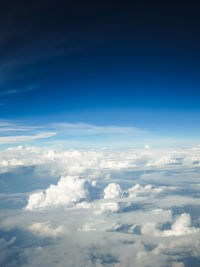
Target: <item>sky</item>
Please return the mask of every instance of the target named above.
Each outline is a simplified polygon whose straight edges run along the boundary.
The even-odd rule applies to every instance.
[[[200,62],[200,20],[198,3],[191,1],[115,1],[111,0],[103,1],[44,1],[8,1],[0,3],[0,266],[9,267],[200,267],[200,183],[199,179],[200,167],[200,80],[199,76]]]
[[[177,138],[186,139],[185,143],[190,144],[189,139],[197,143],[199,139],[199,119],[200,115],[199,100],[200,95],[199,84],[199,60],[200,56],[199,47],[200,43],[199,34],[200,22],[197,5],[184,1],[164,1],[160,2],[148,1],[114,1],[60,1],[56,3],[52,1],[21,1],[20,4],[13,1],[8,1],[1,6],[1,25],[0,29],[1,37],[0,47],[1,51],[0,104],[1,120],[14,122],[19,121],[25,125],[42,126],[52,123],[84,123],[99,126],[131,126],[146,131],[157,138]]]

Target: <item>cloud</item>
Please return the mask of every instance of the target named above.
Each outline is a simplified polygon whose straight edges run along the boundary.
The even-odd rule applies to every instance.
[[[183,262],[173,262],[172,265],[172,267],[184,267],[185,266]]]
[[[164,187],[166,186],[162,186],[154,188],[153,187],[152,185],[147,185],[143,187],[139,184],[137,184],[127,190],[129,197],[144,196],[146,195],[157,194],[161,193],[168,188]]]
[[[21,166],[43,166],[43,173],[45,168],[47,173],[51,176],[53,175],[57,177],[65,175],[77,175],[85,173],[94,177],[100,176],[106,172],[108,178],[113,172],[124,171],[122,172],[131,171],[138,171],[145,170],[141,177],[146,183],[147,179],[154,181],[158,178],[160,181],[160,175],[164,175],[159,172],[147,172],[147,170],[161,170],[161,165],[155,166],[147,164],[154,159],[163,154],[163,150],[151,149],[151,151],[144,149],[131,149],[127,150],[107,149],[98,149],[66,150],[47,148],[43,148],[31,146],[18,146],[16,147],[11,147],[5,150],[0,150],[0,172],[4,172],[8,171],[14,167]],[[186,166],[192,168],[197,168],[198,166],[197,161],[199,157],[199,150],[185,150],[184,152],[177,150],[176,153],[179,154],[179,158],[182,158],[181,164],[177,165],[177,164],[166,166],[170,171]],[[38,138],[46,138],[54,135],[56,133],[40,133],[42,134],[31,136],[26,136],[0,137],[0,143],[16,142],[19,143],[28,142],[29,139],[34,140]],[[149,186],[142,189],[136,188],[132,188],[132,192],[138,194],[143,192],[153,191],[153,187],[150,191]],[[159,187],[160,192],[161,191],[166,189],[163,187]],[[164,154],[171,153],[170,151],[165,150]],[[169,178],[163,177],[168,182]],[[173,176],[177,174],[174,172]]]
[[[7,247],[11,245],[16,241],[16,237],[12,237],[11,239],[7,241],[3,238],[0,239],[0,247],[1,249],[5,249]]]
[[[26,124],[21,122],[21,123],[17,121],[5,120],[0,120],[0,132],[5,133],[3,134],[8,134],[12,133],[14,135],[16,133],[21,132],[19,133],[25,132],[27,134],[28,131],[31,135],[32,134],[36,132],[34,131],[45,130],[44,133],[46,133],[47,132],[46,127],[39,126],[27,125]],[[49,133],[49,130],[48,131]]]
[[[13,249],[12,251],[12,246],[15,245],[16,241],[16,237],[14,236],[12,237],[7,240],[4,238],[0,238],[0,264],[1,266],[5,266],[8,264],[6,263],[13,260],[10,259],[9,261],[8,258],[11,257],[12,257]],[[11,265],[9,266],[15,266],[13,265],[15,264]]]
[[[21,143],[28,142],[39,139],[48,138],[56,135],[56,133],[54,132],[43,132],[39,133],[35,135],[31,136],[26,135],[10,136],[0,137],[0,145],[6,144]]]
[[[77,207],[80,208],[90,208],[91,206],[88,202],[93,203],[93,200],[100,199],[101,194],[95,181],[81,178],[78,176],[62,176],[56,185],[51,184],[46,190],[34,193],[29,196],[28,204],[26,207],[27,210],[40,210],[56,208],[60,207],[65,208]],[[131,204],[127,201],[127,197],[135,197],[137,194],[146,196],[155,192],[159,193],[163,191],[159,188],[152,189],[152,186],[148,185],[143,188],[138,184],[133,187],[123,191],[119,184],[114,183],[110,183],[104,188],[103,193],[103,199],[107,200],[115,199],[115,201],[106,201],[92,205],[97,208],[97,212],[104,213],[116,212]],[[120,200],[121,204],[117,203],[116,199]],[[134,195],[132,193],[134,190]]]
[[[177,218],[171,226],[171,228],[172,229],[168,230],[161,231],[157,229],[155,224],[153,223],[147,223],[142,226],[141,230],[142,234],[151,234],[151,235],[167,237],[172,236],[179,236],[192,234],[200,232],[200,228],[191,227],[191,219],[190,214],[183,213]]]
[[[171,228],[171,230],[167,230],[163,231],[162,235],[165,236],[173,236],[186,235],[200,232],[200,228],[191,227],[191,219],[190,214],[188,214],[184,213],[180,215],[172,225]]]
[[[27,210],[40,210],[44,209],[60,207],[64,207],[66,208],[75,206],[76,204],[85,200],[86,200],[89,194],[89,187],[92,186],[90,182],[91,181],[89,181],[85,179],[79,179],[79,177],[75,176],[68,176],[66,177],[62,177],[59,181],[57,185],[50,185],[50,187],[44,191],[43,191],[36,193],[30,195],[29,199],[28,204],[26,207]]]
[[[37,85],[32,85],[30,86],[29,84],[29,86],[22,88],[17,88],[7,89],[0,92],[0,97],[8,96],[13,95],[20,94],[31,91],[38,89],[39,86]]]
[[[123,192],[119,184],[113,183],[109,184],[104,190],[104,198],[107,199],[117,198],[122,196]]]
[[[102,203],[97,206],[98,208],[97,212],[95,213],[100,214],[104,214],[109,215],[113,213],[118,212],[120,209],[120,205],[116,202],[104,202],[106,203]]]
[[[47,172],[58,177],[62,175],[78,175],[82,173],[86,173],[90,177],[94,179],[101,175],[102,172],[105,172],[125,170],[128,168],[132,168],[136,159],[135,153],[132,156],[130,152],[127,159],[124,153],[120,154],[116,151],[98,150],[94,150],[89,149],[85,150],[56,150],[49,148],[42,148],[30,146],[22,147],[24,146],[18,146],[16,147],[9,147],[8,149],[0,151],[0,172],[4,172],[8,171],[14,167],[21,166],[39,166],[43,165],[43,173],[45,168]]]
[[[68,266],[128,266],[143,267],[147,265],[151,267],[172,266],[187,266],[187,260],[193,256],[197,261],[200,254],[199,239],[199,167],[193,163],[199,156],[200,149],[153,149],[98,149],[66,150],[28,146],[24,147],[20,145],[0,151],[0,178],[5,184],[11,175],[12,181],[19,183],[22,168],[32,166],[33,175],[26,174],[26,180],[29,184],[36,182],[38,191],[34,186],[31,193],[17,194],[17,199],[22,201],[23,209],[2,209],[0,216],[0,227],[2,235],[9,235],[9,238],[2,237],[7,242],[16,233],[16,240],[13,244],[6,246],[4,253],[7,257],[4,263],[15,257],[8,253],[14,249],[17,261],[23,266],[50,266],[55,263],[60,266],[65,266],[67,261]],[[154,162],[166,155],[177,161],[173,163],[147,166],[149,162]],[[5,203],[10,198],[5,192],[0,200]]]
[[[42,237],[50,237],[55,238],[62,235],[63,233],[64,231],[65,233],[63,226],[60,226],[56,228],[50,227],[52,226],[48,223],[50,222],[42,222],[44,223],[36,222],[38,223],[34,223],[28,227],[28,231],[29,229],[33,234],[38,235]]]
[[[141,130],[140,130],[135,127],[129,126],[98,126],[85,123],[55,123],[48,126],[53,127],[51,128],[56,129],[59,131],[65,131],[66,134],[79,134],[77,135],[84,134],[88,135],[105,134],[141,134],[146,132]]]
[[[0,127],[8,127],[13,126],[13,123],[3,120],[0,120]]]

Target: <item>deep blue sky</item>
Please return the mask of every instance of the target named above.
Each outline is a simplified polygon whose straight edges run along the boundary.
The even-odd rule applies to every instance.
[[[144,129],[178,135],[198,136],[200,132],[200,75],[200,19],[198,6],[189,1],[53,1],[7,1],[0,9],[0,68],[1,72],[0,83],[0,109],[1,119],[8,119],[25,121],[42,124],[48,122],[62,121],[73,122],[84,122],[99,125],[131,125]]]

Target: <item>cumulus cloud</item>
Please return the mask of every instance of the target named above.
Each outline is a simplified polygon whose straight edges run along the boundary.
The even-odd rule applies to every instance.
[[[191,219],[190,214],[188,214],[184,213],[180,215],[172,225],[171,228],[171,230],[167,230],[163,231],[162,235],[165,236],[175,236],[191,234],[200,232],[200,228],[191,227]]]
[[[129,197],[135,197],[139,195],[140,196],[144,195],[157,194],[162,192],[167,188],[164,186],[152,188],[154,187],[151,185],[147,185],[143,187],[139,184],[137,184],[127,190],[129,195]]]
[[[55,208],[59,207],[66,208],[74,207],[81,208],[90,208],[92,201],[100,197],[100,192],[97,185],[96,181],[87,179],[80,178],[79,176],[63,176],[56,185],[51,184],[46,190],[41,191],[33,193],[29,196],[28,203],[26,207],[27,210],[39,210]],[[125,201],[123,205],[113,201],[105,201],[97,205],[95,204],[92,206],[99,206],[100,212],[104,213],[115,212],[119,211],[119,207],[127,207],[131,204],[124,200],[128,197],[135,197],[138,195],[149,195],[153,193],[159,193],[163,191],[163,189],[159,187],[152,188],[151,184],[143,187],[138,184],[126,190],[122,190],[119,184],[114,183],[110,183],[104,188],[103,195],[104,200],[117,199]]]
[[[133,160],[129,159],[125,161],[123,155],[116,155],[113,151],[91,150],[62,150],[56,150],[44,148],[42,149],[37,147],[29,146],[24,147],[20,146],[16,147],[11,147],[8,149],[0,151],[0,172],[6,172],[13,168],[20,166],[42,166],[52,175],[58,176],[65,175],[76,175],[85,172],[92,177],[95,178],[103,172],[116,170],[118,171],[122,169],[130,168],[134,166],[133,161],[135,161],[135,155],[133,155]],[[90,174],[87,170],[91,170]]]
[[[177,218],[171,226],[171,229],[169,230],[164,230],[162,231],[156,228],[156,224],[154,223],[147,223],[142,226],[141,230],[142,234],[149,234],[157,236],[161,236],[165,237],[172,236],[179,236],[197,233],[200,232],[200,228],[191,227],[191,219],[190,214],[183,213]]]
[[[106,199],[117,198],[122,196],[123,192],[119,184],[114,183],[110,183],[104,190],[104,198]]]
[[[91,185],[90,181],[89,181],[85,179],[79,179],[79,177],[75,176],[69,176],[65,177],[62,177],[57,184],[58,185],[50,185],[50,187],[44,191],[39,192],[31,194],[29,198],[28,204],[26,207],[27,210],[33,210],[60,207],[72,207],[86,199],[89,194],[88,190]]]
[[[55,238],[62,235],[65,230],[63,226],[61,226],[54,228],[48,223],[50,222],[42,222],[44,223],[36,222],[38,223],[34,223],[28,227],[28,231],[29,229],[33,234],[38,235],[42,237],[51,237]]]
[[[8,172],[14,168],[22,166],[31,166],[42,167],[49,175],[58,177],[60,176],[85,174],[90,176],[96,178],[104,173],[109,177],[113,172],[126,171],[150,170],[152,169],[160,171],[161,168],[165,167],[171,171],[174,169],[179,169],[184,166],[192,168],[198,168],[200,160],[200,155],[199,150],[189,150],[183,151],[179,150],[173,151],[153,149],[148,149],[110,150],[106,149],[80,150],[67,150],[44,148],[30,146],[22,147],[21,145],[17,147],[11,147],[8,149],[0,151],[0,173],[4,172]],[[25,136],[25,139],[33,139],[50,137],[53,133],[47,134],[42,133],[34,136]],[[170,164],[158,163],[163,157],[163,153],[165,153],[165,157],[173,158]],[[23,136],[17,136],[16,139],[13,137],[7,139],[7,137],[1,137],[0,142],[6,142],[14,140],[20,140],[17,138],[23,138]],[[143,174],[150,177],[151,173],[146,172]],[[151,174],[156,178],[157,173]]]
[[[67,150],[19,146],[0,151],[0,171],[2,177],[9,177],[10,173],[16,172],[15,179],[20,179],[16,169],[26,166],[34,166],[34,175],[41,179],[49,178],[48,182],[37,191],[26,193],[23,198],[25,209],[19,210],[2,210],[0,217],[0,230],[8,232],[17,229],[29,235],[27,239],[32,235],[33,244],[27,243],[22,245],[18,245],[20,258],[19,262],[26,262],[23,266],[38,266],[42,263],[46,266],[51,266],[53,262],[60,266],[65,266],[67,261],[68,266],[121,266],[134,267],[149,266],[153,267],[170,266],[184,266],[185,259],[189,257],[199,257],[200,253],[199,222],[199,181],[198,164],[193,162],[198,160],[200,149],[188,150],[174,149],[162,150],[151,148],[120,150],[99,149],[81,150]],[[28,181],[36,177],[25,176]],[[6,250],[12,251],[8,244]],[[162,158],[162,163],[158,163],[159,158]],[[3,239],[8,241],[10,237]],[[16,196],[20,198],[20,194]]]
[[[154,161],[150,161],[145,165],[149,167],[149,166],[153,166],[162,167],[166,165],[175,165],[181,162],[172,155],[165,155],[167,156],[163,156],[158,159],[152,160]]]
[[[98,209],[96,213],[99,214],[97,213],[102,213],[108,215],[119,211],[120,207],[119,203],[115,202],[104,202],[106,203],[102,203],[98,205]]]

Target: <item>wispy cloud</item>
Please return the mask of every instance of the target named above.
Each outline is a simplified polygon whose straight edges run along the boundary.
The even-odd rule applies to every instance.
[[[15,140],[20,140],[20,136],[24,137],[37,136],[41,133],[52,133],[56,134],[56,138],[47,141],[49,145],[59,145],[74,148],[105,147],[146,147],[147,148],[153,146],[161,147],[178,146],[176,145],[189,146],[199,144],[199,140],[168,138],[163,136],[159,136],[154,133],[149,132],[130,125],[126,126],[112,125],[94,125],[82,122],[76,123],[59,122],[53,123],[44,123],[41,125],[32,125],[27,122],[20,121],[0,120],[0,133],[2,140],[11,140],[11,137],[18,138]]]
[[[12,136],[0,137],[0,145],[7,144],[17,143],[28,142],[38,139],[48,138],[56,135],[56,133],[54,132],[42,132],[40,133],[39,133],[35,135],[26,135]]]
[[[134,138],[146,135],[146,132],[132,126],[100,126],[84,123],[65,123],[67,122],[59,123],[43,124],[42,126],[32,125],[28,124],[24,122],[12,121],[0,120],[0,134],[2,134],[2,137],[0,137],[0,144],[5,144],[29,141],[42,138],[41,135],[45,136],[46,139],[46,133],[50,134],[57,135],[57,139],[53,140],[54,144],[58,143],[62,144],[66,142],[78,142],[84,138],[84,145],[90,146],[94,141],[97,146],[96,138],[102,137],[102,140],[113,138],[124,137],[123,140],[127,138],[134,137]]]
[[[50,127],[57,129],[59,131],[65,131],[66,134],[85,134],[89,135],[104,134],[142,134],[146,133],[146,132],[135,127],[131,126],[113,126],[115,125],[107,126],[98,126],[90,124],[84,123],[55,123],[50,125]]]
[[[32,132],[36,130],[43,129],[44,129],[44,127],[38,126],[32,126],[26,125],[23,123],[16,122],[14,121],[0,120],[0,133],[2,132],[4,133],[17,132],[15,133],[20,132],[29,132],[27,131]]]
[[[35,90],[40,86],[36,85],[32,85],[22,88],[14,88],[2,90],[0,93],[0,97],[15,95],[31,91]]]

